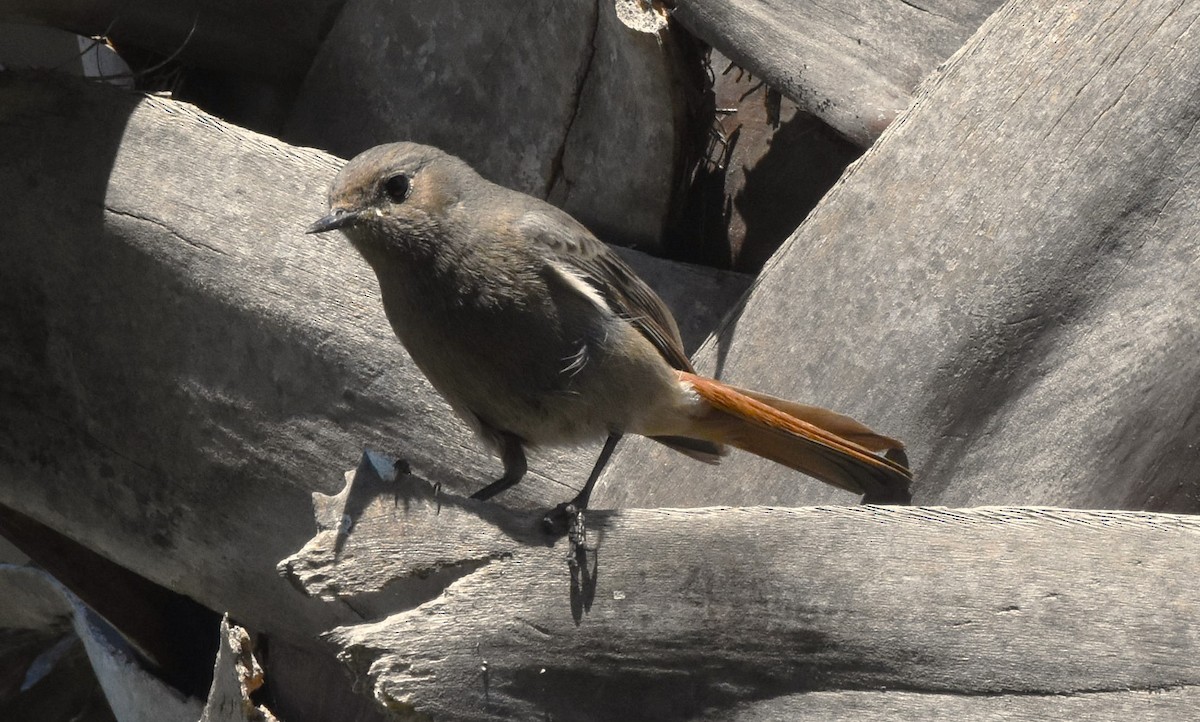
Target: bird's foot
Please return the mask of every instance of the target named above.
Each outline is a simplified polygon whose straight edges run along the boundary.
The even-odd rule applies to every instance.
[[[543,516],[541,522],[543,532],[549,536],[559,537],[568,533],[573,523],[573,518],[578,514],[578,510],[572,502],[565,502],[559,504]]]
[[[569,536],[573,545],[580,546],[586,541],[586,529],[584,521],[584,509],[572,501],[561,503],[542,517],[542,531],[549,536],[558,537],[565,535]]]

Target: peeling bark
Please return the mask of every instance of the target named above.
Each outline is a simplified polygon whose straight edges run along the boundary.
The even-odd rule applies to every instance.
[[[251,695],[264,684],[263,672],[254,656],[249,635],[243,628],[231,624],[227,616],[221,622],[221,640],[215,663],[213,683],[199,722],[278,722],[278,718],[264,706],[258,705],[251,699]]]

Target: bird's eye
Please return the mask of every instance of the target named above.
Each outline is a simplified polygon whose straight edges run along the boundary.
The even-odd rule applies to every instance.
[[[384,184],[384,189],[391,200],[398,203],[402,202],[407,198],[411,191],[411,184],[410,179],[405,173],[399,173],[388,178]]]

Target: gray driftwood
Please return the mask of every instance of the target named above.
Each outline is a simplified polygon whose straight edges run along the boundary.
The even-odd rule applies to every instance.
[[[46,634],[50,640],[58,637],[60,649],[74,635],[81,643],[108,705],[117,719],[123,722],[193,722],[199,718],[201,706],[197,700],[187,698],[145,669],[118,633],[57,580],[39,569],[0,563],[0,637],[7,642],[22,631],[34,631]],[[14,715],[10,719],[43,719],[53,705],[37,709],[24,705],[18,709],[10,707],[1,711]],[[42,669],[25,669],[25,682],[34,684],[38,673],[44,674],[57,663],[53,649],[41,655]],[[74,690],[60,689],[57,694],[70,695]]]
[[[309,496],[367,445],[404,452],[419,471],[451,488],[470,492],[499,473],[499,463],[474,441],[412,366],[384,320],[374,277],[341,238],[304,235],[304,227],[324,212],[326,187],[341,161],[229,126],[186,105],[52,76],[0,73],[0,190],[7,202],[0,287],[0,503],[41,521],[142,575],[255,627],[299,640],[356,616],[349,609],[306,601],[274,574],[274,565],[311,535]],[[639,258],[639,269],[673,301],[694,342],[745,287],[741,277]],[[503,500],[511,506],[543,507],[569,497],[590,466],[594,449],[535,458],[535,471]]]
[[[938,76],[924,85],[913,105],[842,179],[767,266],[745,304],[698,360],[704,371],[778,395],[838,409],[907,442],[916,473],[915,501],[924,505],[1024,504],[1194,512],[1200,509],[1200,354],[1200,263],[1200,164],[1196,164],[1200,100],[1200,43],[1192,42],[1200,4],[1011,3],[992,16]],[[620,452],[593,499],[601,506],[796,505],[852,500],[767,463],[736,455],[716,469],[688,463],[634,439]]]
[[[35,22],[87,36],[107,36],[120,48],[147,49],[179,60],[187,66],[214,69],[230,73],[232,77],[261,79],[294,86],[304,77],[330,20],[345,0],[306,0],[284,3],[243,3],[220,0],[197,0],[193,2],[124,2],[120,0],[6,0],[0,7],[0,20],[8,22]]]
[[[436,719],[848,719],[856,708],[907,719],[950,717],[951,712],[973,720],[1070,717],[1086,710],[1092,719],[1170,719],[1197,701],[1200,649],[1193,631],[1200,581],[1191,568],[1200,551],[1200,519],[1185,516],[1031,508],[953,509],[884,507],[654,509],[586,512],[582,544],[565,537],[550,545],[537,531],[537,518],[441,492],[412,475],[393,476],[391,460],[367,455],[339,496],[317,498],[319,534],[280,569],[309,593],[358,608],[369,622],[334,630],[329,636],[356,673],[369,679],[380,702],[395,711],[427,714]]]
[[[457,498],[497,470],[409,365],[382,318],[369,272],[340,240],[303,237],[338,161],[230,127],[185,106],[49,77],[2,74],[0,78],[0,188],[6,200],[0,315],[0,500],[150,578],[299,645],[325,628],[393,710],[428,709],[461,716],[548,711],[556,717],[656,715],[655,699],[682,705],[664,713],[771,719],[862,710],[923,719],[933,708],[1003,718],[1116,713],[1175,720],[1195,699],[1196,522],[1172,516],[1027,510],[748,509],[590,513],[583,553],[537,540],[532,517]],[[1195,510],[1198,291],[1195,142],[1200,52],[1188,33],[1200,8],[1102,2],[1076,6],[1010,5],[993,16],[832,193],[766,272],[739,318],[702,362],[731,380],[844,410],[911,443],[920,501],[1100,505]],[[678,456],[657,457],[631,443],[596,498],[597,504],[761,504],[835,498],[812,482],[735,457],[718,473]],[[334,472],[363,445],[404,452],[419,474],[444,484],[441,497],[403,482],[379,496],[325,500],[330,525],[274,578],[276,564],[311,538],[309,491],[335,493]],[[502,501],[517,509],[560,500],[590,460],[557,455]]]
[[[430,3],[348,0],[319,50],[283,136],[294,143],[317,146],[348,157],[376,144],[404,139],[433,144],[465,158],[490,180],[555,202],[607,239],[654,249],[658,246],[675,196],[681,190],[694,131],[689,135],[701,77],[687,35],[669,28],[663,10],[645,3],[584,0],[507,0],[487,3],[459,0]]]
[[[859,145],[868,146],[910,101],[917,83],[955,52],[999,4],[999,0],[934,0],[922,3],[899,0],[857,0],[833,3],[787,0],[778,3],[761,0],[678,0],[674,15],[684,26]]]

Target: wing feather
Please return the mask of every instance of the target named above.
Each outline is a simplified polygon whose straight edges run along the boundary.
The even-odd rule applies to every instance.
[[[627,320],[652,343],[674,369],[690,372],[694,370],[684,348],[676,322],[664,302],[620,257],[571,216],[553,207],[541,207],[528,210],[516,219],[517,228],[528,238],[538,241],[553,263],[563,265],[569,274],[581,279],[595,289],[614,312]]]

